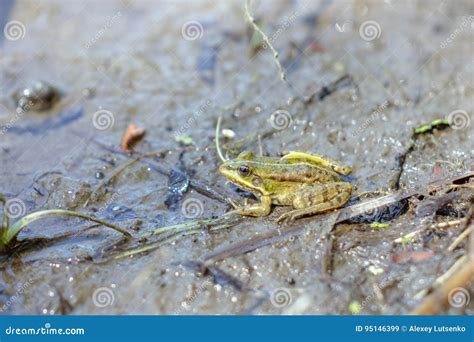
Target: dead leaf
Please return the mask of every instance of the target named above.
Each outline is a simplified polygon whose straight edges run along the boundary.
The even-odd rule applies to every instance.
[[[136,143],[137,142],[144,137],[145,133],[145,129],[139,127],[132,123],[133,124],[129,124],[122,137],[120,146],[123,151],[126,152],[131,152],[133,151],[133,147]]]

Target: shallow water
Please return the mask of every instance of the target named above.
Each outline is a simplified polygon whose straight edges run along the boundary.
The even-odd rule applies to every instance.
[[[402,154],[413,128],[459,110],[473,114],[472,21],[466,21],[473,8],[469,1],[445,2],[374,1],[292,2],[259,1],[251,10],[260,18],[288,73],[288,82],[283,84],[270,51],[264,49],[252,55],[242,2],[103,1],[99,2],[67,1],[16,1],[8,19],[24,23],[24,37],[17,40],[2,39],[0,66],[0,125],[9,128],[0,137],[0,190],[10,198],[22,199],[25,213],[43,209],[62,208],[94,213],[123,227],[139,226],[139,232],[188,220],[182,203],[197,203],[198,218],[220,216],[229,209],[225,204],[190,189],[175,209],[166,205],[169,179],[152,167],[177,168],[225,196],[244,201],[218,173],[219,160],[213,142],[217,118],[222,115],[222,128],[233,130],[237,139],[247,138],[236,150],[253,149],[258,153],[256,133],[262,136],[262,150],[271,156],[289,150],[322,152],[353,167],[353,182],[358,192],[386,190],[398,167],[397,157]],[[407,213],[391,222],[388,228],[375,230],[363,224],[339,224],[332,246],[322,238],[326,215],[295,222],[306,227],[303,234],[243,255],[220,261],[204,276],[188,262],[202,261],[207,254],[280,228],[267,218],[248,218],[231,228],[184,237],[144,255],[99,264],[120,235],[101,226],[48,244],[43,243],[2,259],[0,298],[6,314],[348,314],[350,302],[361,302],[361,314],[406,314],[421,302],[416,296],[467,252],[463,244],[451,254],[444,251],[461,231],[459,225],[429,235],[408,245],[394,244],[393,240],[424,225],[451,219],[439,216],[422,220],[416,217],[412,202]],[[435,161],[440,161],[441,177],[451,177],[472,169],[474,139],[472,124],[460,129],[447,129],[417,138],[415,150],[408,155],[400,179],[400,188],[422,188],[437,176],[434,172]],[[119,152],[120,139],[127,125],[132,122],[147,129],[146,137],[136,145],[136,152],[164,151],[153,163],[139,162],[124,171],[106,187],[108,193],[82,207],[97,184],[130,158]],[[38,78],[58,87],[63,96],[50,111],[16,114],[12,94]],[[54,217],[33,224],[19,234],[21,241],[85,229],[87,222]],[[354,80],[306,106],[303,98],[347,74]],[[392,255],[427,249],[434,251],[434,257],[419,262],[395,263]],[[278,130],[271,118],[276,109],[288,112],[291,120]],[[472,303],[468,307],[447,309],[446,314],[474,313]],[[176,132],[191,137],[192,144],[184,147],[175,140]],[[287,297],[281,306],[273,299],[278,292]],[[370,24],[376,35],[359,30]],[[331,268],[328,272],[328,249],[332,250]],[[272,219],[286,209],[279,208],[272,213]],[[195,30],[184,30],[191,20]],[[224,140],[223,145],[234,146],[232,140]]]

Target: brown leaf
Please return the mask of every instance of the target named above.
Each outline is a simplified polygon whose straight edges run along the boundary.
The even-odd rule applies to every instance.
[[[135,124],[129,124],[122,137],[120,146],[121,148],[124,152],[132,152],[134,144],[141,139],[142,139],[145,134],[145,129],[137,127]]]

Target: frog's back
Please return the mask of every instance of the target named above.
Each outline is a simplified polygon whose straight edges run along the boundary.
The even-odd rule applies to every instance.
[[[341,180],[341,177],[335,172],[330,169],[306,163],[291,164],[278,160],[273,163],[263,162],[249,162],[252,164],[252,168],[258,176],[276,181],[285,182],[314,183],[321,183],[336,182]]]

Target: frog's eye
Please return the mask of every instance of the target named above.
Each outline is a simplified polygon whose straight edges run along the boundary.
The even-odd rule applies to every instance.
[[[240,167],[239,165],[238,171],[241,176],[245,177],[249,176],[251,172],[250,168],[246,165],[241,165]]]

